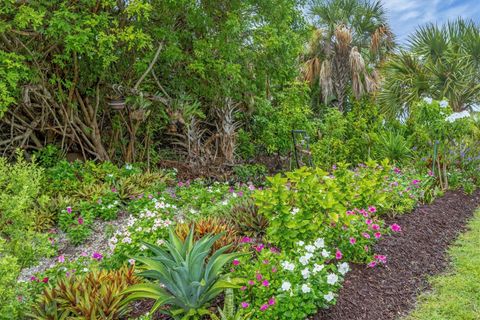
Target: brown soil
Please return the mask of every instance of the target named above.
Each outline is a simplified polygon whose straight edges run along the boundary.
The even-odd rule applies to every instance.
[[[446,252],[448,247],[465,228],[467,221],[472,215],[476,207],[480,205],[480,191],[470,195],[466,195],[460,191],[448,191],[444,197],[438,199],[431,204],[418,207],[412,213],[394,218],[386,222],[400,224],[402,232],[385,238],[376,245],[374,252],[388,256],[388,264],[384,267],[369,268],[364,265],[354,265],[351,272],[347,275],[343,287],[340,291],[337,304],[328,310],[322,310],[312,319],[317,320],[356,320],[379,319],[385,320],[396,319],[407,314],[414,307],[417,295],[428,288],[428,277],[445,271],[449,263]]]

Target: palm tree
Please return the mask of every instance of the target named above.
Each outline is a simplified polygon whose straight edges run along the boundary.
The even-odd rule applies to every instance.
[[[366,93],[375,91],[378,87],[378,75],[376,68],[393,48],[394,44],[394,39],[386,20],[386,14],[380,1],[356,0],[310,0],[310,12],[314,20],[315,28],[312,35],[305,58],[304,77],[313,86],[318,86],[321,101],[326,104],[333,102],[343,112],[350,88],[357,100]]]
[[[459,19],[441,26],[431,24],[418,28],[410,38],[406,50],[402,50],[393,56],[384,66],[382,73],[383,82],[381,91],[378,96],[378,100],[384,112],[392,116],[397,116],[408,111],[411,104],[426,96],[439,100],[447,98],[454,111],[461,111],[480,101],[480,31],[475,22]]]

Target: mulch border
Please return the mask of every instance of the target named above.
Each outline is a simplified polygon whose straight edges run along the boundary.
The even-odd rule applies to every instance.
[[[464,231],[469,220],[480,203],[480,190],[468,196],[460,191],[448,191],[444,196],[435,200],[432,204],[419,206],[411,213],[388,219],[387,224],[396,223],[401,226],[403,232],[382,238],[374,248],[375,253],[385,255],[389,258],[386,265],[373,268],[362,265],[352,265],[352,271],[347,274],[342,288],[339,293],[337,304],[329,309],[321,310],[311,319],[318,320],[359,320],[380,319],[384,320],[397,319],[409,313],[415,305],[418,294],[429,289],[428,280],[430,276],[444,272],[449,266],[447,250],[460,233]]]

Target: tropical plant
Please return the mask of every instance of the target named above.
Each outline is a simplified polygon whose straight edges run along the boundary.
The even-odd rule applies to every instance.
[[[34,319],[68,319],[72,318],[85,319],[102,319],[113,320],[118,319],[127,314],[129,310],[129,305],[124,303],[128,295],[123,291],[128,287],[140,282],[140,278],[135,275],[133,268],[124,267],[118,270],[113,270],[109,271],[105,270],[91,272],[85,275],[73,275],[69,277],[58,281],[54,288],[46,287],[36,302],[30,315]]]
[[[408,144],[403,134],[394,130],[387,130],[389,131],[384,131],[380,137],[380,140],[377,149],[379,159],[387,158],[392,161],[397,163],[406,160],[410,153],[410,149]]]
[[[397,116],[409,111],[414,103],[424,97],[431,97],[438,100],[447,98],[453,110],[458,112],[480,101],[480,28],[472,21],[460,19],[439,26],[435,24],[429,24],[418,28],[414,34],[409,38],[408,51],[403,50],[392,56],[383,68],[383,84],[378,99],[385,113],[391,116]]]
[[[213,252],[225,246],[230,245],[228,252],[234,251],[239,241],[238,231],[226,220],[214,217],[208,217],[206,218],[202,218],[196,221],[193,227],[194,231],[194,241],[199,240],[207,235],[222,235],[213,245],[212,248]],[[188,223],[186,223],[176,225],[175,231],[179,238],[183,241],[187,238],[191,228]]]
[[[380,1],[360,0],[310,0],[310,13],[315,20],[315,26],[305,59],[304,77],[316,90],[319,96],[318,101],[327,104],[333,102],[342,112],[346,108],[349,89],[357,99],[367,93],[375,91],[380,83],[376,68],[393,48],[394,43],[392,34],[386,20],[386,14]]]
[[[262,239],[264,237],[267,228],[269,224],[269,220],[259,213],[257,208],[254,203],[252,199],[249,198],[233,206],[230,213],[230,219],[235,226],[240,232],[242,235],[258,239]]]
[[[211,320],[246,320],[250,319],[252,312],[245,312],[239,308],[235,308],[235,298],[234,294],[233,289],[229,288],[225,290],[224,305],[223,310],[218,307],[218,312],[220,317],[214,314],[211,315]]]
[[[134,285],[123,292],[131,294],[125,303],[135,299],[149,298],[156,300],[150,312],[158,310],[176,319],[199,319],[203,316],[212,314],[207,308],[207,304],[224,290],[228,288],[238,288],[239,279],[228,279],[222,272],[225,265],[241,255],[237,253],[225,253],[231,246],[226,246],[214,252],[208,260],[213,245],[223,234],[213,236],[207,235],[194,243],[194,229],[192,228],[185,241],[181,241],[172,228],[169,232],[169,240],[164,243],[165,248],[144,243],[154,255],[150,258],[143,256],[133,258],[137,261],[142,263],[140,275],[154,282]],[[160,309],[168,304],[168,309]]]

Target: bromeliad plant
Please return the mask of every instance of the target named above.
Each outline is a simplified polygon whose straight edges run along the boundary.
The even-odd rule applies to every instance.
[[[224,265],[243,255],[239,253],[225,253],[231,246],[225,246],[214,252],[208,260],[213,245],[223,234],[219,234],[215,236],[207,235],[194,243],[194,228],[192,227],[185,241],[181,241],[172,228],[169,232],[169,241],[165,241],[164,248],[149,244],[145,244],[155,256],[151,257],[135,257],[135,260],[144,264],[143,269],[140,275],[153,281],[152,283],[134,285],[123,292],[131,294],[125,303],[135,299],[151,298],[156,300],[150,312],[154,312],[161,308],[161,312],[177,319],[199,319],[203,316],[212,314],[207,308],[208,303],[227,288],[237,288],[241,279],[228,279],[222,273]]]

